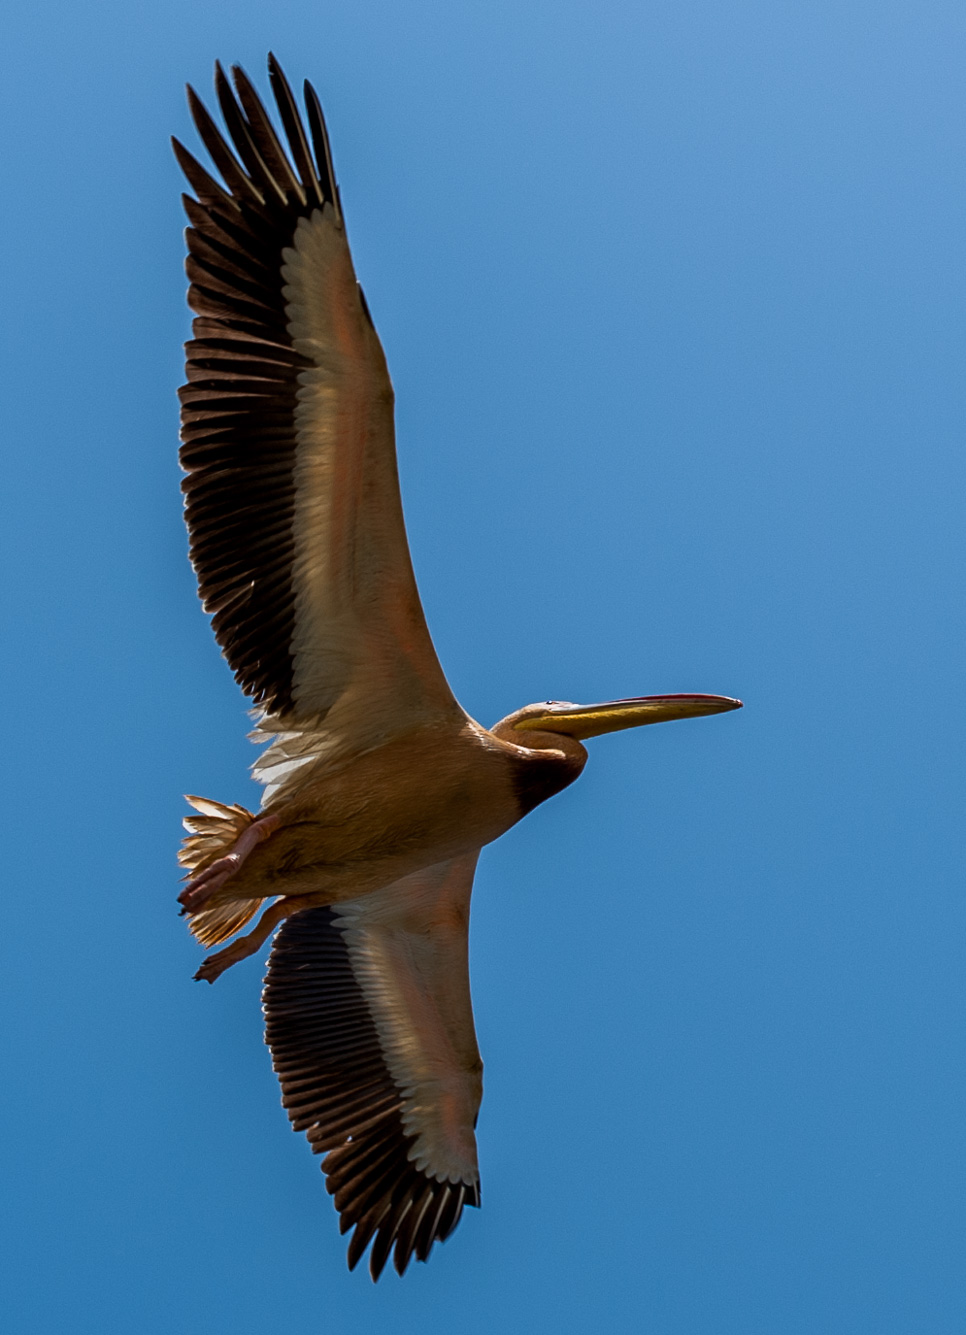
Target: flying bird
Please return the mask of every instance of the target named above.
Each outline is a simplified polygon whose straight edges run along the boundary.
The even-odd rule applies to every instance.
[[[464,712],[448,686],[428,632],[410,561],[397,479],[392,388],[384,354],[354,270],[325,122],[315,90],[306,82],[304,119],[277,61],[268,59],[281,134],[242,69],[216,66],[215,89],[227,137],[189,86],[189,108],[220,182],[175,140],[175,153],[194,194],[184,196],[193,336],[187,344],[180,452],[192,564],[219,646],[260,716],[255,735],[268,744],[253,770],[265,787],[260,811],[195,797],[180,858],[188,879],[179,899],[194,937],[212,948],[195,977],[212,982],[228,967],[259,949],[277,927],[263,995],[267,1037],[289,1118],[320,1155],[353,1268],[371,1243],[370,1272],[377,1279],[391,1254],[399,1274],[453,1231],[465,1206],[481,1203],[475,1129],[482,1093],[482,1065],[474,1032],[467,964],[469,899],[479,852],[537,805],[575,781],[586,762],[585,740],[624,728],[733,710],[737,699],[691,694],[632,698],[588,705],[549,701],[527,705],[487,729]],[[252,931],[239,933],[263,909]]]

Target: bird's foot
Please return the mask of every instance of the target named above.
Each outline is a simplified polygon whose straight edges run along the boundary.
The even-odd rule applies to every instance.
[[[280,899],[267,908],[253,930],[223,949],[208,956],[194,976],[195,980],[213,983],[227,969],[258,950],[278,924],[291,913],[313,905],[312,898],[294,899],[289,897]]]
[[[246,937],[242,937],[227,947],[208,956],[194,975],[195,981],[206,981],[212,985],[224,971],[250,954],[252,950]]]
[[[217,891],[237,872],[251,852],[277,830],[281,818],[276,815],[268,815],[255,820],[243,832],[233,846],[231,852],[218,859],[189,881],[178,897],[183,913],[193,914],[201,910]]]

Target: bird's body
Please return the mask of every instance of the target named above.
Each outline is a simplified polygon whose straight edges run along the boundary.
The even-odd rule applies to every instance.
[[[480,849],[578,776],[587,758],[583,740],[607,731],[737,708],[727,697],[695,695],[640,697],[587,706],[549,701],[519,709],[489,730],[471,719],[455,700],[440,666],[424,619],[406,542],[396,469],[392,388],[378,336],[354,272],[321,109],[310,85],[305,87],[309,134],[278,64],[270,60],[270,76],[285,134],[284,146],[247,77],[236,68],[233,88],[217,67],[216,89],[231,145],[189,89],[193,117],[225,185],[219,184],[176,142],[176,152],[197,198],[185,197],[194,337],[187,345],[181,452],[191,553],[203,601],[236,679],[262,712],[257,732],[269,744],[254,768],[265,789],[261,813],[196,797],[181,858],[190,878],[179,897],[194,935],[206,946],[229,941],[270,901],[252,930],[207,958],[197,976],[209,981],[259,947],[278,925],[264,996],[268,1040],[290,1118],[320,1153],[354,1265],[371,1241],[370,1271],[377,1278],[392,1250],[399,1273],[453,1230],[466,1203],[480,1203],[474,1130],[483,1087],[469,994],[467,952],[470,893]]]
[[[404,733],[361,755],[349,755],[336,762],[317,761],[300,773],[298,787],[266,808],[281,822],[278,831],[258,846],[208,903],[276,894],[324,896],[324,903],[335,903],[396,880],[432,862],[474,851],[499,837],[537,803],[575,780],[583,766],[583,757],[560,750],[541,751],[508,742],[466,717]]]

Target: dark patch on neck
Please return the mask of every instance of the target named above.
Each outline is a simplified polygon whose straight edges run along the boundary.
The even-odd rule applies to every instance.
[[[583,770],[584,761],[576,757],[569,757],[559,752],[545,752],[533,750],[526,755],[514,756],[512,776],[514,791],[519,803],[521,818],[540,804],[574,782]]]

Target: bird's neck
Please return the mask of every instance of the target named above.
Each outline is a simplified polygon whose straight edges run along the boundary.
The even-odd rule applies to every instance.
[[[510,762],[513,787],[520,807],[521,818],[538,805],[568,786],[578,778],[586,762],[588,752],[579,741],[565,735],[533,730],[515,730],[510,738],[501,735],[495,727],[493,731],[505,748]]]

